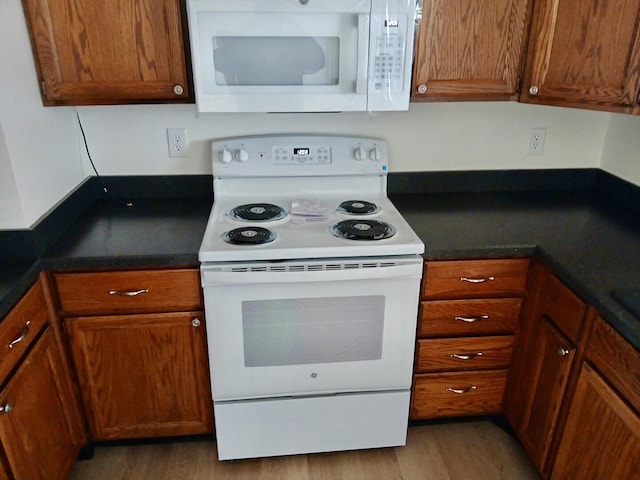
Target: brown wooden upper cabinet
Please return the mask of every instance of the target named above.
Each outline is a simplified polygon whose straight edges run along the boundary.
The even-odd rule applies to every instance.
[[[424,0],[422,18],[416,44],[412,101],[445,100],[516,100],[518,93],[518,84],[522,72],[530,5],[530,0]]]
[[[628,112],[637,104],[640,91],[640,2],[636,0],[536,0],[533,15],[525,77],[520,99],[524,102]]]
[[[121,0],[106,2],[67,0],[22,0],[33,50],[44,105],[84,105],[168,102],[186,103],[193,100],[187,61],[188,55],[184,2],[180,0]]]

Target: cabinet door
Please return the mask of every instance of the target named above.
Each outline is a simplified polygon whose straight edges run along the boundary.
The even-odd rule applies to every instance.
[[[535,347],[529,360],[531,368],[528,378],[522,379],[523,388],[530,392],[524,411],[524,420],[517,430],[521,441],[539,470],[543,469],[553,436],[556,422],[564,395],[575,352],[574,348],[556,328],[548,320],[544,319],[540,322],[535,343]]]
[[[78,414],[72,410],[74,404],[68,384],[64,379],[64,373],[60,367],[61,363],[60,354],[52,332],[48,328],[0,395],[0,404],[4,407],[0,417],[0,437],[10,468],[16,479],[45,480],[61,480],[66,479],[75,461],[81,445],[80,439],[75,438],[73,426],[73,416]]]
[[[425,0],[417,44],[414,75],[413,100],[443,99],[456,100],[481,99],[493,100],[502,99],[515,99],[521,70],[527,21],[529,0]]]
[[[638,478],[640,470],[640,419],[604,380],[586,364],[580,375],[577,386],[552,473],[551,480],[587,479],[610,480]]]
[[[64,320],[94,440],[152,437],[208,433],[213,431],[213,407],[210,388],[203,312],[173,313],[71,318]]]
[[[23,4],[45,105],[64,105],[140,103],[156,100],[186,102],[191,98],[185,56],[183,13],[180,0],[117,0],[106,2],[67,0],[23,0]]]
[[[521,101],[536,103],[576,106],[610,106],[612,110],[627,108],[637,103],[640,84],[640,3],[636,0],[542,0],[536,2],[528,54],[526,79],[522,90]]]

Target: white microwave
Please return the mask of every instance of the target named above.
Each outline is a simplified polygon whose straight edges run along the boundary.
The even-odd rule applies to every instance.
[[[408,110],[409,104],[417,0],[188,0],[188,17],[197,108],[199,112],[315,112]]]

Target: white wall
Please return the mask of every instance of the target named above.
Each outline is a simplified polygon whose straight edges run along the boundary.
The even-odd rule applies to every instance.
[[[16,190],[22,206],[23,220],[16,218],[0,209],[0,225],[13,225],[17,228],[31,226],[51,207],[62,198],[84,178],[80,158],[77,131],[73,108],[44,108],[41,103],[32,55],[20,0],[1,0],[0,5],[0,120],[4,131],[6,154],[11,165],[15,181],[12,188]]]
[[[610,114],[580,110],[526,105],[509,102],[448,103],[412,104],[409,112],[317,114],[197,114],[194,106],[141,106],[85,107],[79,109],[95,164],[101,174],[120,175],[199,173],[211,173],[208,143],[211,139],[237,135],[291,132],[336,133],[374,136],[386,139],[390,144],[391,171],[556,168],[598,167],[608,125]],[[169,158],[167,150],[166,127],[186,127],[189,146],[187,158]],[[527,155],[529,128],[547,127],[545,154],[538,156]]]
[[[603,169],[615,175],[625,179],[637,185],[640,185],[640,116],[634,116],[617,114],[612,116],[602,155],[602,160],[601,165]]]
[[[2,126],[0,124],[0,229],[19,229],[24,227],[25,221],[20,200],[17,189],[14,176],[5,142]]]

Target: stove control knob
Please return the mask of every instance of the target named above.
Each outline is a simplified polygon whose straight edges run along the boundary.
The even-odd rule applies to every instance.
[[[372,148],[369,153],[369,158],[373,161],[380,161],[382,158],[382,151],[377,147]]]
[[[224,163],[230,163],[233,157],[231,153],[228,149],[225,148],[224,150],[220,152],[219,156],[220,160]]]
[[[249,158],[249,154],[244,148],[240,148],[240,150],[236,151],[235,157],[237,161],[246,162]]]
[[[356,160],[363,160],[367,158],[367,152],[365,148],[361,146],[355,149],[354,156]]]

